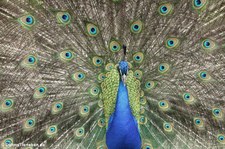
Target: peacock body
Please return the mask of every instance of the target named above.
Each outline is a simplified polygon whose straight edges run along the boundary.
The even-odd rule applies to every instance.
[[[225,104],[225,0],[87,0],[0,0],[0,7],[0,145],[2,149],[17,148],[29,149],[33,148],[86,149],[141,149],[200,149],[204,148],[215,149],[225,149],[225,124],[224,120]]]

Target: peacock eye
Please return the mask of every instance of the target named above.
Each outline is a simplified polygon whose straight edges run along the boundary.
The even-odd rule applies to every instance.
[[[170,68],[169,64],[165,63],[163,63],[158,66],[158,71],[163,74],[164,73],[168,72]]]
[[[223,116],[221,109],[217,108],[213,108],[212,111],[212,113],[215,119],[216,118],[221,119]]]
[[[74,53],[72,51],[68,50],[64,51],[63,51],[59,53],[59,57],[61,61],[66,62],[70,62],[74,57]]]
[[[67,12],[58,12],[56,16],[58,23],[65,25],[69,24],[71,21],[71,17],[69,13]]]
[[[50,131],[53,132],[55,132],[55,127],[50,127]]]
[[[142,52],[138,52],[133,55],[133,60],[137,63],[142,63],[144,58],[144,56]]]
[[[109,47],[112,52],[117,52],[121,50],[121,45],[117,40],[113,39],[110,41]]]
[[[103,63],[103,59],[100,57],[96,56],[92,58],[92,61],[94,65],[98,67],[102,65]]]
[[[206,51],[210,52],[214,50],[215,48],[216,50],[216,46],[217,47],[215,42],[213,40],[209,39],[206,39],[202,41],[202,48]]]
[[[141,79],[143,74],[141,70],[135,70],[134,75],[134,77],[138,78],[136,79]]]
[[[184,99],[187,100],[191,99],[190,98],[190,94],[189,93],[185,93],[184,95]]]
[[[75,81],[80,81],[80,82],[84,80],[85,78],[85,74],[82,72],[77,72],[73,74],[72,75],[72,79]]]
[[[194,99],[195,100],[193,96],[189,93],[184,93],[183,96],[183,100],[184,100],[186,104],[190,104],[194,103]]]
[[[34,123],[34,121],[32,120],[28,120],[27,124],[28,122],[28,125],[32,126]]]
[[[5,140],[5,144],[8,145],[12,144],[12,141],[10,140]]]
[[[85,25],[87,26],[86,27],[88,35],[89,35],[93,37],[97,36],[99,32],[99,29],[98,28],[95,24],[89,23]]]
[[[23,27],[26,29],[29,29],[27,30],[31,29],[31,28],[35,23],[36,22],[34,17],[31,15],[27,15],[20,17],[18,20],[18,21],[22,26]]]
[[[29,131],[33,129],[35,125],[35,119],[34,118],[30,118],[28,119],[24,122],[24,126],[23,127],[24,131]]]
[[[193,0],[193,5],[194,9],[199,9],[197,10],[202,9],[205,5],[206,7],[206,5],[208,2],[208,0]]]
[[[163,100],[164,101],[159,101],[158,104],[160,109],[164,111],[170,110],[169,109],[169,103],[167,101]]]
[[[147,118],[145,116],[141,116],[139,119],[139,123],[142,124],[142,125],[147,123]]]
[[[28,59],[28,63],[33,64],[35,63],[36,59],[34,56],[29,56]]]
[[[80,106],[79,110],[79,114],[81,117],[85,117],[89,115],[90,111],[90,107],[87,105],[82,105],[84,106]]]
[[[55,102],[57,103],[53,103],[52,106],[51,110],[52,114],[56,114],[60,112],[61,110],[62,112],[63,106],[63,102]]]
[[[43,94],[45,92],[45,88],[43,87],[41,87],[37,90],[39,90],[39,93]]]
[[[108,63],[107,65],[106,63],[105,70],[108,71],[112,70],[112,69],[116,66],[112,63]]]
[[[203,43],[204,47],[206,48],[210,48],[210,44],[211,45],[209,40],[205,40]]]
[[[106,77],[104,73],[100,73],[98,76],[98,80],[101,81],[103,81]]]
[[[51,125],[53,126],[49,126],[46,130],[46,134],[50,137],[52,137],[56,135],[58,130],[56,125]]]
[[[27,16],[26,18],[26,22],[29,26],[30,25],[34,23],[34,18],[31,16]]]
[[[11,100],[7,100],[6,99],[5,104],[7,107],[11,107],[13,103]]]
[[[65,52],[65,57],[69,59],[72,57],[72,53],[68,51],[69,52]]]
[[[37,61],[38,63],[37,57],[33,55],[29,55],[27,56],[22,60],[21,65],[22,67],[27,68],[35,68],[36,65],[37,67]]]
[[[196,119],[195,122],[195,124],[199,125],[201,122],[201,120],[200,119]]]
[[[100,127],[104,127],[106,123],[105,124],[105,119],[104,118],[100,118],[98,121],[98,126]]]
[[[0,111],[5,112],[6,112],[12,109],[14,104],[14,101],[11,99],[4,99],[1,103]]]
[[[194,118],[194,124],[197,128],[202,129],[204,126],[204,121],[200,118]]]
[[[94,96],[92,97],[97,97],[100,92],[100,88],[98,86],[94,85],[90,87],[89,91],[90,95]]]
[[[82,138],[84,136],[85,132],[85,131],[84,127],[81,127],[76,129],[74,135],[75,133],[76,138]]]
[[[33,127],[35,123],[36,122],[32,119],[28,119],[26,122],[27,125],[25,126],[29,127]]]
[[[173,5],[170,3],[166,3],[161,5],[160,5],[158,10],[160,15],[165,16],[171,14],[173,10]]]
[[[212,78],[211,77],[206,71],[202,71],[198,73],[199,78],[203,81],[208,81]]]
[[[47,88],[43,86],[36,88],[33,96],[35,98],[43,98],[46,94]]]
[[[146,81],[145,84],[145,88],[146,90],[150,90],[154,88],[156,85],[157,84],[153,81]]]
[[[166,46],[168,49],[172,49],[177,48],[180,44],[180,40],[177,38],[173,38],[175,37],[171,38],[168,38],[166,41]]]
[[[163,126],[164,131],[169,132],[171,132],[173,128],[172,127],[170,123],[165,122],[164,121]]]
[[[13,144],[13,139],[12,138],[8,138],[3,141],[4,143],[4,147],[5,145],[7,149],[9,148],[6,146]]]
[[[218,135],[217,136],[217,141],[222,144],[225,144],[225,136],[221,134],[220,134]]]
[[[160,7],[160,11],[163,15],[164,14],[168,12],[168,8],[164,5]]]
[[[142,21],[138,20],[136,21],[134,21],[131,25],[131,32],[136,34],[141,32],[143,27],[143,25]]]

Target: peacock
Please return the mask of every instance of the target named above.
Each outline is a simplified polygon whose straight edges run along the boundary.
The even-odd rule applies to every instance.
[[[0,0],[0,148],[6,149],[102,149],[225,149],[225,143],[225,0]]]

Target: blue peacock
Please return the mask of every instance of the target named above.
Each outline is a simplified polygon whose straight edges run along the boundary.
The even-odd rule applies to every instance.
[[[225,102],[225,0],[0,0],[0,148],[7,149],[19,148],[26,149],[34,149],[38,148],[49,149],[150,149],[219,149],[225,148],[225,124],[224,120]]]

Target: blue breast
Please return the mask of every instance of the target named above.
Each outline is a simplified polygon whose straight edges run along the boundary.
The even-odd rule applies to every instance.
[[[109,121],[108,128],[106,135],[106,142],[108,149],[140,149],[141,147],[141,138],[139,133],[138,126],[137,122],[135,118],[132,114],[129,103],[128,91],[126,85],[125,87],[122,81],[120,81],[117,97],[117,100],[115,110],[111,117]]]

